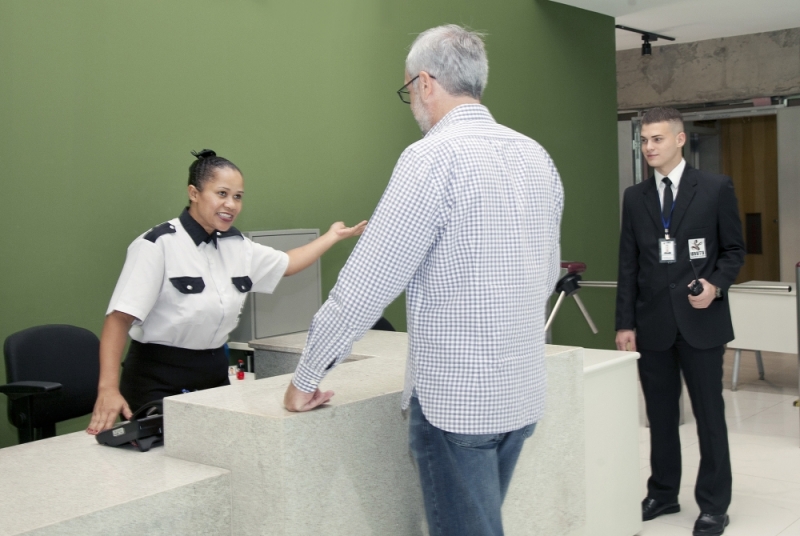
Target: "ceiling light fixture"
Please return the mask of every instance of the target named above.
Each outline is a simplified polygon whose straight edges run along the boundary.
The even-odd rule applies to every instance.
[[[660,39],[664,39],[670,41],[675,41],[675,38],[651,32],[641,30],[620,25],[616,25],[616,28],[632,32],[641,34],[643,43],[642,46],[642,55],[651,55],[652,51],[650,42]]]

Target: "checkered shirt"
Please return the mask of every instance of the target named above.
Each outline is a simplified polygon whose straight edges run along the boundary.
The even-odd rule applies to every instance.
[[[435,427],[455,433],[486,434],[512,431],[539,420],[543,413],[546,387],[545,352],[545,302],[553,290],[559,271],[560,251],[559,230],[563,204],[563,188],[557,171],[547,152],[534,140],[496,123],[484,105],[460,105],[443,117],[424,138],[404,150],[377,208],[324,305],[315,316],[293,382],[301,391],[313,392],[328,371],[350,353],[353,342],[361,338],[399,294],[406,290],[409,351],[402,407],[406,409],[413,389],[427,418]]]

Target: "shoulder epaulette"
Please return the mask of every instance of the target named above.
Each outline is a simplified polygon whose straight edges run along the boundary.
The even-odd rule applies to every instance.
[[[169,222],[166,222],[152,228],[149,232],[144,235],[144,239],[155,243],[158,238],[163,235],[168,234],[175,233],[176,231],[175,226]]]

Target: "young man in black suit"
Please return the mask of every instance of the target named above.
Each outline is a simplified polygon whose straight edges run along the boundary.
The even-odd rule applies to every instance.
[[[686,140],[681,113],[671,108],[654,108],[643,115],[641,137],[643,154],[655,172],[648,180],[628,188],[624,195],[619,257],[619,270],[616,310],[616,348],[641,353],[638,366],[651,432],[651,475],[642,508],[644,521],[679,511],[678,496],[681,474],[679,426],[679,399],[683,373],[697,423],[701,460],[694,493],[701,512],[694,526],[694,536],[721,535],[729,522],[727,511],[731,496],[731,468],[722,394],[722,365],[724,344],[734,339],[727,294],[743,263],[745,252],[737,203],[731,178],[690,168],[681,155]],[[695,287],[694,269],[702,289]]]

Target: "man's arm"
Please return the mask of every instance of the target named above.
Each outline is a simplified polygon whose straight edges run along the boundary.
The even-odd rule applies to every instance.
[[[638,264],[639,251],[634,232],[630,205],[634,201],[632,197],[634,192],[628,188],[624,195],[619,248],[615,329],[619,332],[620,330],[631,331],[635,329],[635,304],[638,291],[638,274],[640,268]]]
[[[387,188],[368,226],[342,271],[328,299],[315,316],[310,327],[307,342],[286,397],[288,410],[306,409],[313,396],[321,400],[327,393],[318,393],[317,387],[326,373],[348,355],[354,341],[360,339],[380,316],[384,308],[403,291],[424,259],[436,238],[441,221],[442,192],[444,188],[431,173],[429,164],[409,149],[400,158]]]
[[[733,284],[744,262],[745,256],[745,248],[742,233],[742,227],[738,209],[738,205],[731,179],[726,176],[724,182],[720,189],[719,196],[718,219],[718,228],[719,250],[714,272],[707,278],[710,283],[716,287],[726,290]]]
[[[550,268],[546,285],[549,292],[554,292],[561,269],[560,230],[563,213],[564,197],[563,184],[553,161],[548,156],[548,160],[552,176],[553,183],[555,186],[554,190],[555,200],[554,204],[556,209],[552,214],[552,218],[550,224],[550,233],[554,240],[550,256],[549,264]]]
[[[699,280],[703,287],[703,292],[697,296],[689,296],[690,305],[697,309],[703,309],[709,307],[716,297],[716,291],[718,287],[726,291],[733,284],[744,261],[745,250],[737,203],[731,179],[726,177],[719,191],[718,220],[718,256],[714,271],[707,280],[702,278]]]

